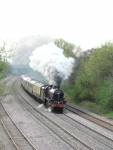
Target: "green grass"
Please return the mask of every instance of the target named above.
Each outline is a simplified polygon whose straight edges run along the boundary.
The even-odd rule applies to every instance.
[[[83,101],[83,102],[76,104],[79,106],[94,113],[98,114],[102,114],[101,107],[102,106],[98,105],[95,103],[87,101]]]
[[[110,119],[113,119],[113,110],[112,112],[106,113],[105,116]]]
[[[95,103],[88,101],[82,101],[84,102],[77,103],[75,104],[82,108],[94,113],[100,115],[107,117],[109,119],[113,119],[113,111],[109,112],[104,112],[101,107],[102,106]]]
[[[74,86],[70,85],[72,86],[64,85],[62,88],[65,93],[65,98],[69,100],[70,102],[75,103],[74,99],[75,95],[75,94],[74,90],[75,92]]]
[[[5,88],[5,84],[4,83],[0,83],[0,96],[3,96],[4,94]]]
[[[65,91],[65,96],[67,100],[75,105],[77,105],[82,108],[94,113],[100,115],[107,117],[109,119],[113,119],[113,111],[112,111],[113,109],[107,109],[106,107],[102,108],[104,107],[102,106],[106,104],[99,103],[97,104],[96,102],[86,101],[87,100],[83,101],[77,100],[75,97],[75,92],[76,90],[74,86],[65,86],[67,85],[63,86],[63,90]],[[105,103],[106,100],[107,102],[109,97],[110,98],[108,90],[108,88],[106,91],[101,91],[103,92],[98,91],[100,92],[101,95],[105,95],[106,93],[107,90],[107,95],[108,96],[103,96],[103,99],[105,99],[104,102]]]

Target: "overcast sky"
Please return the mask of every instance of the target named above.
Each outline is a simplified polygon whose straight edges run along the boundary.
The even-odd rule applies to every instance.
[[[52,37],[60,37],[81,46],[84,49],[94,47],[99,45],[105,41],[113,40],[113,0],[0,0],[0,37],[3,38],[16,38],[24,36],[33,35],[44,35]]]

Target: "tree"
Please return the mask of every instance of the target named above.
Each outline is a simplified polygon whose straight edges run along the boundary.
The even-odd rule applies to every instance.
[[[8,47],[8,44],[5,42],[3,42],[2,46],[0,48],[0,61],[8,62],[8,59],[12,58],[13,54],[13,49]]]
[[[71,75],[68,80],[69,84],[74,84],[75,80],[75,77],[77,72],[79,68],[80,58],[82,51],[80,47],[81,46],[76,46],[73,44],[66,41],[62,39],[56,39],[55,42],[56,46],[57,46],[65,51],[63,51],[65,57],[71,57],[75,59],[75,63],[73,67],[73,71]]]
[[[56,46],[57,46],[62,49],[64,50],[64,55],[67,57],[75,57],[74,53],[73,52],[74,47],[75,49],[75,45],[71,43],[64,41],[66,40],[60,39],[56,39],[55,42]]]
[[[111,80],[111,79],[113,76],[113,45],[112,43],[108,43],[104,45],[103,44],[100,48],[96,48],[96,49],[89,57],[89,58],[82,62],[80,71],[79,72],[77,79],[76,86],[77,91],[75,93],[76,97],[80,99],[81,100],[88,100],[93,101],[91,100],[98,102],[100,98],[100,97],[97,96],[100,95],[96,93],[98,93],[98,90],[102,91],[101,88],[106,89],[102,87],[105,86],[107,87],[110,82],[108,81],[107,80]],[[101,83],[106,83],[105,81],[107,81],[107,83],[108,84],[103,84]],[[100,94],[101,96],[104,94]],[[77,88],[78,86],[78,90]],[[102,100],[102,97],[101,98]]]
[[[12,49],[10,49],[6,43],[7,42],[3,42],[2,46],[0,48],[0,79],[1,79],[7,75],[9,73],[10,69],[10,63],[9,65],[8,61],[12,56]]]

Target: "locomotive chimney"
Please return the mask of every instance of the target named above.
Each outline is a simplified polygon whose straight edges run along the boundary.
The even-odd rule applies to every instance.
[[[60,88],[61,82],[62,81],[61,77],[57,76],[55,77],[56,85],[59,89]]]

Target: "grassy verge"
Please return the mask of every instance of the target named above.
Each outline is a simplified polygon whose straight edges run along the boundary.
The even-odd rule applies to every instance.
[[[4,95],[5,87],[6,87],[4,83],[0,82],[0,96],[3,96]]]
[[[82,102],[77,105],[87,110],[96,114],[98,114],[106,117],[110,119],[113,119],[113,111],[107,112],[103,112],[102,108],[100,107],[102,106],[88,101],[84,101],[86,102]]]
[[[96,114],[98,114],[106,117],[110,119],[113,119],[113,111],[109,111],[103,110],[102,106],[99,104],[89,101],[81,101],[81,102],[77,100],[75,100],[75,91],[74,93],[75,89],[74,86],[65,86],[67,85],[63,86],[63,90],[65,91],[65,96],[67,100],[68,100],[75,105],[76,105],[87,110]]]
[[[72,103],[76,105],[89,111],[99,115],[107,117],[109,119],[113,119],[113,111],[107,112],[103,112],[102,108],[100,107],[102,106],[95,103],[87,101],[85,101],[78,103],[74,103],[76,102],[71,100]]]
[[[79,106],[90,111],[94,113],[102,115],[100,114],[102,114],[101,107],[102,106],[100,106],[95,103],[87,101],[83,101],[83,102],[76,104]]]
[[[105,116],[110,119],[113,119],[113,110],[112,112],[106,113]]]

